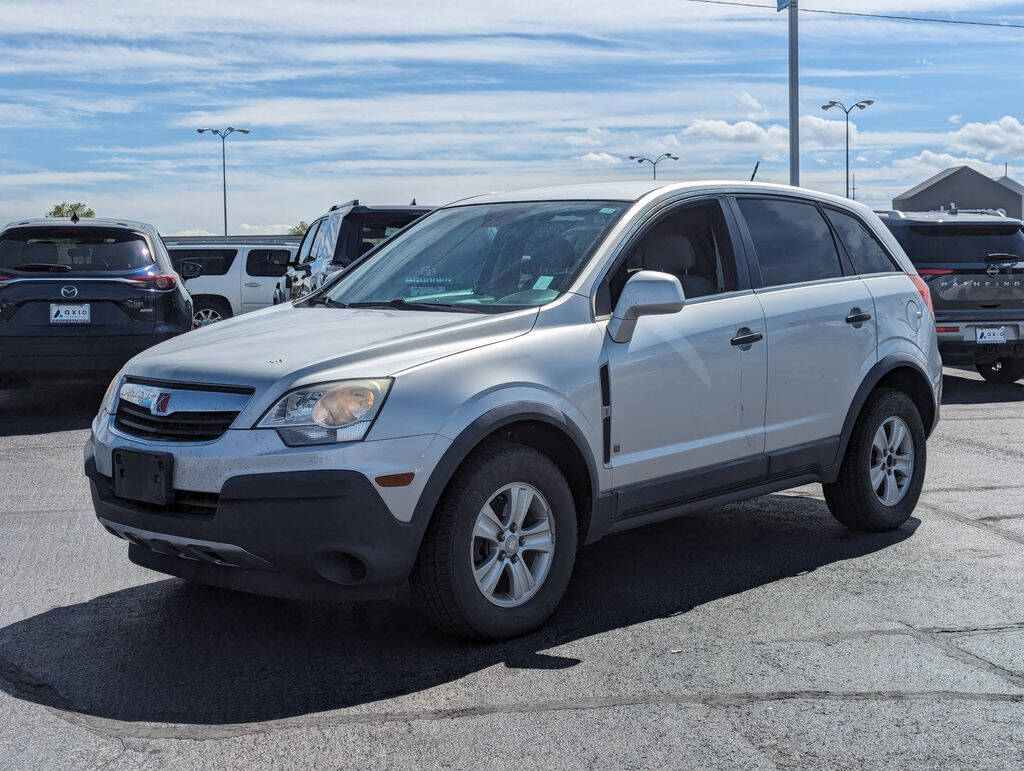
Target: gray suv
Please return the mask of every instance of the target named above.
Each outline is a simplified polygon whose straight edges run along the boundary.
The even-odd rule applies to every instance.
[[[195,582],[285,597],[348,598],[386,595],[409,579],[435,623],[454,633],[488,640],[521,634],[543,623],[567,590],[578,548],[613,533],[704,508],[818,481],[835,518],[852,529],[885,530],[902,526],[916,505],[926,470],[926,438],[938,420],[942,370],[926,290],[899,245],[871,211],[856,203],[795,188],[743,183],[631,183],[581,185],[485,195],[437,209],[356,263],[344,275],[303,299],[191,332],[133,359],[110,384],[84,452],[97,517],[110,534],[126,540],[132,562]]]
[[[973,365],[985,379],[994,382],[1011,383],[1024,377],[1024,237],[1021,220],[1006,217],[1001,211],[952,210],[936,212],[881,212],[882,219],[895,236],[929,287],[933,301],[940,352],[945,363],[953,365]]]

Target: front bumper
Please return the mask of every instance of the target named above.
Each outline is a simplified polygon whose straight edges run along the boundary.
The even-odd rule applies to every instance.
[[[101,411],[85,449],[85,467],[98,520],[111,534],[129,541],[129,558],[137,564],[196,582],[260,594],[298,599],[360,599],[390,595],[409,576],[428,520],[413,516],[419,496],[434,465],[451,443],[442,436],[420,436],[307,448],[285,448],[273,430],[230,430],[217,441],[202,443],[145,442],[121,435],[111,428],[109,416]],[[172,452],[174,459],[173,479],[174,501],[167,506],[154,506],[113,496],[111,454],[117,448]],[[413,482],[405,487],[379,487],[373,480],[380,475],[414,471]]]
[[[98,472],[94,458],[87,456],[85,465],[97,518],[110,533],[129,542],[129,559],[144,567],[204,584],[260,594],[296,599],[358,599],[390,595],[407,577],[416,558],[425,523],[401,523],[393,517],[370,481],[359,472],[338,470],[245,474],[228,479],[208,514],[193,505],[154,507],[114,497],[110,478]]]

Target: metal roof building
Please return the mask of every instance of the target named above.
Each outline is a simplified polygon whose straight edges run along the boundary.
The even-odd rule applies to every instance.
[[[1003,209],[1009,217],[1021,218],[1024,213],[1024,186],[1006,176],[995,180],[968,166],[959,166],[943,170],[893,199],[892,208],[898,211],[933,211],[950,208],[951,204],[960,209]]]

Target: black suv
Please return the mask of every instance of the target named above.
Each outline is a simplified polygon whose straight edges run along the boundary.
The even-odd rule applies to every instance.
[[[38,376],[113,375],[130,357],[155,344],[192,328],[192,303],[154,227],[140,222],[74,218],[26,220],[8,224],[0,233],[0,377],[9,380]],[[181,265],[182,277],[194,277],[202,271],[200,265]]]
[[[1000,211],[952,210],[935,212],[911,212],[885,211],[877,213],[897,239],[931,290],[940,350],[944,363],[954,365],[974,365],[986,380],[1008,383],[1024,378],[1024,235],[1021,221],[1007,217]]]
[[[286,275],[278,284],[274,297],[275,304],[307,294],[323,285],[327,278],[344,268],[388,238],[436,207],[416,205],[415,200],[411,205],[369,206],[360,204],[357,198],[345,203],[335,205],[311,224]]]

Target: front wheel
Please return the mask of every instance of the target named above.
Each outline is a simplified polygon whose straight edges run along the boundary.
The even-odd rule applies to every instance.
[[[881,531],[898,528],[910,517],[920,496],[926,467],[926,436],[922,420],[915,404],[904,392],[891,389],[879,389],[869,398],[856,422],[836,482],[823,485],[826,502],[831,512],[837,520],[851,529]]]
[[[991,362],[976,365],[978,372],[986,381],[1000,383],[1012,383],[1024,377],[1024,358],[1001,358]]]
[[[428,529],[411,578],[412,585],[435,624],[447,632],[474,639],[497,640],[521,635],[539,626],[553,612],[567,588],[574,564],[577,542],[576,505],[561,470],[546,456],[533,448],[511,442],[496,442],[474,452],[459,470],[442,497]]]

